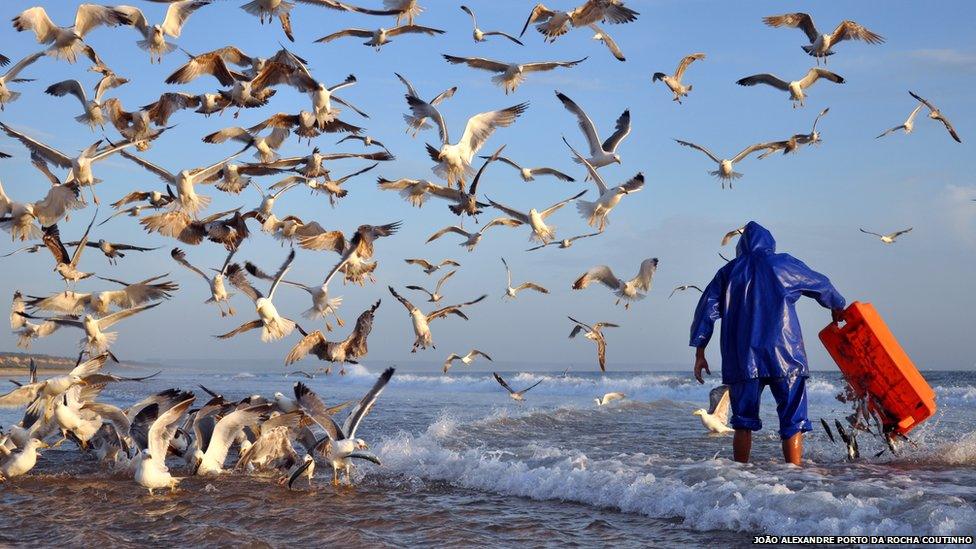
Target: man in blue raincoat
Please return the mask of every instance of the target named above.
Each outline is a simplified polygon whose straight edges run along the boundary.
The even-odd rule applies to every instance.
[[[719,270],[700,298],[691,328],[690,346],[697,348],[694,375],[703,384],[702,371],[710,374],[704,351],[712,335],[715,321],[721,319],[722,382],[729,385],[734,460],[748,463],[751,449],[751,432],[762,428],[759,416],[760,394],[767,385],[776,400],[784,459],[799,466],[802,456],[802,433],[812,429],[807,413],[806,379],[809,375],[807,360],[794,303],[802,296],[814,298],[820,305],[831,310],[835,322],[840,320],[846,302],[828,279],[789,254],[775,253],[775,240],[768,230],[753,221],[746,225],[737,246],[736,257]]]

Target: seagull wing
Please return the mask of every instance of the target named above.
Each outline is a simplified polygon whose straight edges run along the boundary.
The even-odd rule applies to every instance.
[[[371,410],[382,391],[394,375],[395,369],[391,367],[386,369],[379,377],[373,386],[353,408],[343,424],[343,430],[349,438],[355,438],[356,433],[360,424],[363,419]]]
[[[160,177],[165,183],[176,183],[176,177],[168,171],[140,157],[126,151],[120,151],[120,153],[123,157],[127,158]]]
[[[588,192],[585,190],[573,196],[559,202],[538,213],[544,219],[548,218],[552,214],[564,206],[571,201],[579,198]]]
[[[191,397],[172,407],[158,417],[152,424],[148,431],[148,450],[154,461],[164,465],[170,442],[177,429],[179,421],[192,403],[196,397]]]
[[[657,258],[650,258],[641,262],[638,273],[630,282],[646,292],[650,290],[658,263]]]
[[[578,278],[573,284],[572,288],[577,290],[586,288],[592,282],[597,281],[614,290],[619,289],[621,282],[607,265],[600,265],[591,268]]]
[[[0,122],[0,126],[8,136],[21,142],[26,148],[39,155],[48,161],[62,168],[68,169],[72,167],[72,158],[54,148],[33,139],[11,128],[2,122]]]
[[[825,69],[819,68],[811,68],[805,76],[804,78],[799,81],[800,87],[805,89],[813,85],[820,77],[842,85],[845,81],[843,77]]]
[[[185,252],[179,248],[174,248],[171,252],[171,256],[174,260],[187,269],[197,274],[205,280],[209,285],[210,281],[210,277],[198,268],[189,263],[186,259]]]
[[[730,405],[730,393],[728,385],[721,385],[712,389],[709,394],[710,403],[708,413],[713,416],[724,424],[728,424]]]
[[[98,326],[100,330],[104,330],[119,322],[124,319],[157,306],[161,303],[152,303],[154,304],[145,305],[122,310],[98,319]]]
[[[418,25],[403,25],[387,30],[387,36],[396,36],[402,34],[407,34],[411,33],[432,35],[439,34],[444,34],[445,31],[439,29]]]
[[[510,393],[516,393],[499,374],[493,372],[493,376],[496,381],[505,389]]]
[[[392,295],[402,304],[403,304],[407,311],[412,313],[416,308],[410,301],[398,294],[392,286],[387,286]]]
[[[556,92],[557,98],[561,101],[565,108],[576,116],[578,124],[588,143],[591,156],[599,154],[604,150],[598,134],[592,121],[581,107],[568,97],[560,92]]]
[[[631,118],[629,109],[626,109],[618,118],[615,125],[615,132],[605,140],[602,145],[603,150],[613,153],[617,148],[624,138],[628,136],[631,131]]]
[[[865,27],[851,20],[844,20],[835,29],[832,34],[834,44],[838,43],[844,40],[862,40],[870,44],[879,44],[885,42],[885,39],[880,35],[869,30]]]
[[[736,83],[742,86],[753,86],[759,84],[766,84],[784,91],[789,91],[789,83],[771,74],[765,73],[753,75],[739,79]]]
[[[236,262],[227,267],[226,271],[226,275],[232,285],[237,288],[255,302],[264,296],[251,285],[246,276],[244,271]]]
[[[94,4],[80,4],[77,10],[73,30],[76,35],[83,37],[94,28],[103,25],[114,27],[123,24],[128,23],[128,19],[127,15],[118,11],[114,7]]]
[[[297,382],[294,386],[294,392],[297,402],[319,426],[323,428],[331,440],[341,440],[347,438],[342,428],[338,425],[332,417],[331,411],[323,402],[319,396],[302,382]]]
[[[443,54],[445,60],[452,64],[464,64],[472,68],[486,70],[492,72],[505,72],[508,68],[510,64],[480,57],[461,57]]]
[[[165,19],[161,27],[163,32],[175,38],[181,35],[182,27],[193,12],[209,4],[208,1],[180,1],[171,3],[167,10]]]
[[[456,274],[457,269],[450,271],[438,280],[435,287],[435,293],[439,293],[442,286],[448,280]]]
[[[697,60],[705,59],[705,53],[693,53],[695,54],[688,55],[682,58],[677,67],[674,76],[676,79],[681,80],[684,73],[690,64]]]
[[[62,97],[69,94],[75,96],[79,101],[83,109],[88,109],[88,101],[87,96],[80,82],[76,80],[66,80],[50,85],[45,91],[46,94],[58,97]]]
[[[430,103],[426,102],[414,95],[408,94],[406,97],[407,102],[414,116],[419,119],[424,118],[431,118],[437,123],[441,140],[445,144],[449,142],[449,136],[446,124],[440,112]]]
[[[521,65],[523,73],[549,71],[556,68],[565,67],[567,68],[572,67],[588,59],[585,57],[578,60],[570,61],[561,61],[543,62],[529,63]]]
[[[767,25],[773,27],[780,27],[782,26],[794,28],[800,28],[806,35],[810,43],[816,41],[819,35],[811,16],[805,13],[797,12],[774,16],[768,16],[763,18],[763,22]]]
[[[608,191],[607,185],[597,171],[575,148],[571,146],[564,136],[563,141],[570,149],[579,162],[585,166],[590,177],[598,187],[598,190],[601,196]]]
[[[516,220],[522,223],[530,223],[529,216],[526,214],[495,202],[489,198],[485,197],[491,205],[496,208],[507,214]]]
[[[710,151],[704,147],[691,142],[684,141],[675,139],[675,141],[681,145],[695,149],[700,151],[707,155],[712,160],[717,163],[721,163],[721,159],[717,157]]]
[[[621,61],[626,61],[626,58],[619,46],[609,34],[595,23],[590,23],[589,28],[594,31],[599,38],[607,47],[615,58]]]
[[[228,339],[251,330],[263,327],[263,321],[259,319],[253,320],[243,324],[237,328],[227,333],[215,336],[217,339]]]
[[[270,412],[274,405],[270,403],[266,403],[237,410],[222,417],[216,424],[205,454],[207,458],[211,458],[217,463],[222,465],[225,460],[230,447],[239,432],[246,426],[255,424],[260,420],[261,416]]]
[[[448,226],[434,233],[427,239],[426,244],[441,237],[448,233],[454,233],[468,238],[472,235],[461,228],[457,226]]]
[[[874,232],[868,231],[862,228],[859,228],[860,232],[871,235],[879,237],[879,238],[883,236],[883,235]]]
[[[460,140],[459,145],[468,157],[473,156],[482,146],[497,128],[510,126],[528,107],[528,103],[521,103],[504,109],[480,113],[469,119]]]

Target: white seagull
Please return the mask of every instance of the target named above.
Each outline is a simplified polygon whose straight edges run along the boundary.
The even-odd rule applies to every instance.
[[[120,154],[153,173],[165,182],[172,185],[176,189],[177,199],[172,205],[188,214],[193,215],[206,208],[210,203],[211,197],[196,194],[195,185],[205,182],[231,160],[240,154],[245,150],[243,149],[209,166],[190,169],[183,169],[176,173],[170,172],[142,158],[123,151]]]
[[[419,285],[409,285],[404,287],[407,289],[421,291],[427,294],[429,297],[427,301],[432,303],[436,303],[443,299],[443,296],[440,292],[443,285],[448,280],[457,272],[457,268],[448,272],[437,281],[434,291],[432,292]]]
[[[625,195],[641,191],[644,185],[644,177],[642,173],[638,173],[634,177],[622,184],[615,187],[609,188],[597,171],[586,159],[563,138],[563,140],[575,156],[577,161],[581,163],[586,167],[589,177],[597,187],[599,195],[596,201],[590,201],[578,200],[576,205],[579,212],[589,226],[596,228],[601,233],[609,222],[608,215],[619,203]]]
[[[509,63],[478,57],[461,57],[444,54],[444,59],[452,64],[464,64],[472,68],[499,73],[491,78],[492,82],[502,87],[506,94],[513,93],[524,80],[528,73],[549,71],[559,68],[572,68],[586,60],[586,57],[572,61],[533,62],[529,63]]]
[[[151,496],[154,490],[168,488],[174,493],[181,478],[173,477],[166,466],[166,457],[169,452],[170,444],[179,426],[181,420],[195,398],[191,393],[185,393],[186,398],[156,417],[154,413],[158,408],[158,404],[154,403],[143,408],[133,419],[133,429],[139,425],[151,422],[146,438],[147,444],[136,458],[135,481],[148,490]]]
[[[136,42],[140,48],[149,52],[151,62],[161,62],[164,55],[173,51],[177,47],[165,41],[165,35],[175,38],[179,38],[184,24],[193,12],[209,4],[208,0],[182,0],[178,1],[168,0],[169,4],[162,24],[150,24],[142,11],[135,7],[129,6],[117,6],[115,10],[124,14],[128,17],[131,25],[143,36],[143,40]]]
[[[452,97],[456,92],[458,88],[457,86],[452,87],[440,93],[428,102],[423,100],[419,97],[418,93],[411,83],[398,73],[394,73],[397,77],[405,86],[407,90],[406,96],[409,104],[409,98],[414,97],[416,101],[435,107],[445,100]],[[402,115],[408,126],[407,131],[415,138],[419,131],[434,127],[428,122],[429,116],[417,117],[412,112]]]
[[[9,89],[9,84],[30,81],[27,79],[22,79],[18,78],[19,73],[38,59],[44,56],[44,52],[38,52],[25,57],[8,70],[2,75],[0,75],[0,110],[3,110],[7,103],[14,101],[20,97],[21,93]]]
[[[556,241],[552,241],[548,243],[539,245],[528,249],[525,251],[533,251],[544,248],[548,246],[555,245],[560,249],[566,249],[572,246],[575,241],[584,238],[602,235],[602,232],[596,232],[594,233],[584,234]]]
[[[506,270],[507,280],[507,284],[505,293],[502,297],[516,298],[518,293],[523,290],[530,289],[543,294],[548,294],[549,290],[540,285],[533,282],[525,282],[515,287],[512,286],[512,273],[504,257],[502,257],[501,260]]]
[[[863,233],[878,237],[882,243],[887,244],[891,244],[895,243],[896,239],[902,235],[912,231],[913,227],[909,227],[909,228],[885,234],[881,234],[865,230],[862,228],[858,229]]]
[[[441,308],[425,314],[408,300],[397,293],[392,286],[388,286],[389,290],[394,297],[403,304],[411,318],[416,338],[411,350],[413,354],[419,349],[435,348],[429,326],[433,320],[452,314],[468,320],[467,316],[460,310],[464,307],[475,304],[485,299],[485,295],[471,301]]]
[[[616,121],[614,133],[602,143],[593,122],[578,104],[557,90],[556,95],[565,108],[576,116],[580,128],[587,140],[590,156],[587,161],[597,168],[603,167],[613,163],[621,164],[621,157],[616,151],[621,142],[628,136],[631,130],[630,109],[625,110]]]
[[[435,265],[425,259],[415,258],[408,258],[403,261],[409,264],[413,264],[421,267],[426,274],[430,275],[432,274],[441,268],[447,266],[461,267],[460,263],[450,259],[446,259]]]
[[[572,288],[578,290],[586,288],[591,282],[599,281],[612,290],[617,297],[616,303],[619,304],[621,300],[625,301],[625,308],[629,308],[630,302],[642,300],[651,289],[654,275],[659,262],[657,258],[649,258],[641,262],[637,275],[628,281],[618,278],[608,266],[602,265],[590,268],[573,283]]]
[[[602,329],[608,327],[615,328],[620,326],[616,324],[605,322],[600,322],[590,325],[580,322],[572,317],[568,317],[575,325],[569,334],[569,338],[574,338],[580,333],[585,331],[584,337],[595,342],[597,349],[598,361],[601,372],[606,372],[606,342],[605,337],[602,332]]]
[[[804,90],[812,85],[821,78],[839,84],[845,84],[845,79],[837,74],[822,68],[816,67],[810,69],[802,79],[788,82],[774,75],[767,73],[756,74],[736,80],[737,85],[746,86],[753,86],[759,84],[765,84],[788,92],[794,108],[803,107],[806,96]]]
[[[528,107],[528,103],[523,103],[499,110],[480,113],[470,118],[460,139],[456,144],[451,144],[447,126],[440,112],[432,105],[413,95],[407,95],[407,101],[414,116],[417,120],[430,118],[437,124],[442,145],[439,149],[427,144],[426,148],[431,159],[436,163],[433,169],[434,173],[447,180],[450,185],[462,185],[465,180],[474,174],[471,162],[473,158],[497,128],[511,126]]]
[[[747,147],[730,159],[721,159],[713,154],[709,149],[689,141],[675,140],[680,145],[692,148],[700,151],[718,164],[718,169],[707,173],[721,179],[723,190],[727,182],[732,189],[732,182],[736,179],[741,178],[743,174],[738,172],[734,171],[734,165],[755,152],[767,149],[772,145],[769,143],[754,144]]]
[[[444,34],[445,31],[439,29],[417,25],[404,25],[389,29],[385,28],[381,28],[374,30],[355,28],[344,29],[315,40],[320,43],[329,42],[344,37],[353,37],[368,38],[368,40],[362,44],[373,47],[378,53],[382,46],[391,42],[393,37],[405,34],[425,34],[429,36]]]
[[[548,217],[571,201],[579,198],[587,192],[585,190],[577,194],[553,205],[546,209],[540,211],[533,208],[526,213],[505,206],[486,198],[491,205],[505,213],[520,224],[527,224],[532,230],[530,236],[530,240],[539,242],[546,244],[555,239],[555,231],[556,227],[553,225],[547,225],[545,221]],[[508,224],[511,226],[518,226],[515,224]]]
[[[464,356],[453,353],[448,356],[443,365],[443,373],[447,373],[455,361],[459,360],[466,365],[473,363],[476,357],[480,356],[490,361],[492,361],[491,357],[485,353],[477,349],[472,349]]]
[[[519,45],[524,45],[522,42],[513,36],[500,31],[483,31],[478,27],[476,17],[473,11],[468,7],[463,5],[459,8],[471,17],[473,30],[472,32],[472,36],[475,42],[484,42],[488,36],[501,36]]]
[[[544,380],[540,380],[534,384],[526,388],[519,391],[513,390],[503,378],[498,374],[493,372],[493,377],[504,389],[508,391],[511,399],[519,402],[524,401],[524,395],[530,390],[540,384]]]
[[[174,248],[171,252],[171,257],[178,263],[187,269],[203,278],[207,283],[210,290],[211,296],[205,303],[214,303],[218,308],[222,317],[235,314],[234,308],[230,306],[229,300],[234,294],[227,291],[225,284],[225,279],[230,261],[235,252],[233,251],[229,252],[220,270],[212,269],[215,273],[212,277],[188,262],[184,251],[179,248]],[[227,304],[227,308],[225,312],[224,305],[225,301]]]
[[[50,44],[49,51],[71,63],[75,62],[78,54],[85,49],[84,36],[100,25],[114,27],[129,22],[127,15],[110,6],[83,3],[79,5],[75,14],[74,24],[66,27],[59,27],[50,19],[43,7],[31,7],[13,18],[13,26],[19,33],[28,30],[33,31],[39,44]]]
[[[259,292],[248,282],[244,271],[238,264],[232,264],[227,267],[227,276],[231,283],[254,302],[258,319],[245,323],[228,333],[216,336],[220,339],[227,339],[247,331],[258,328],[262,328],[261,339],[264,343],[278,340],[290,335],[296,326],[295,322],[280,315],[272,302],[275,291],[290,267],[295,255],[294,248],[276,274],[266,297]]]
[[[425,243],[429,243],[449,233],[459,234],[466,239],[458,245],[466,247],[471,253],[481,240],[486,230],[494,226],[504,226],[515,227],[523,224],[521,221],[510,218],[501,217],[492,220],[484,225],[476,232],[470,232],[457,225],[446,227],[436,232],[429,237]]]
[[[550,175],[562,181],[573,182],[574,178],[562,172],[552,168],[547,167],[531,168],[527,168],[520,165],[514,161],[504,156],[498,156],[497,160],[506,164],[514,168],[519,172],[520,176],[524,182],[530,182],[535,181],[535,176],[540,175]],[[480,156],[484,159],[489,159],[489,156]]]
[[[912,133],[914,126],[914,119],[924,105],[923,103],[919,102],[903,123],[897,126],[891,128],[876,136],[876,138],[880,138],[902,129],[905,135]]]
[[[608,404],[613,401],[626,399],[626,394],[619,392],[610,392],[605,394],[601,397],[593,398],[598,406],[604,406]]]
[[[909,91],[910,95],[925,105],[930,111],[928,116],[932,119],[941,122],[952,138],[961,144],[961,139],[950,122],[938,108],[930,102],[911,91]]]
[[[729,385],[721,385],[712,389],[709,394],[710,405],[708,410],[702,409],[694,410],[693,415],[699,416],[703,426],[712,433],[722,434],[735,431],[728,426],[730,405]]]

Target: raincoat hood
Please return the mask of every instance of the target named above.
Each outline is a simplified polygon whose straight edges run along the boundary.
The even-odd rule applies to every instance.
[[[744,231],[738,242],[736,252],[738,256],[748,253],[755,253],[770,254],[775,253],[776,244],[773,235],[764,227],[754,221],[750,221],[744,228]]]

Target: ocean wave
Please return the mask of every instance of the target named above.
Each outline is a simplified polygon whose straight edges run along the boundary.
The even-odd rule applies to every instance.
[[[953,535],[971,533],[976,523],[976,512],[970,503],[952,495],[928,493],[920,487],[888,480],[884,473],[865,479],[864,469],[852,475],[812,467],[800,470],[789,466],[742,466],[723,459],[701,461],[665,459],[659,456],[642,454],[620,455],[610,459],[594,460],[578,449],[568,451],[539,445],[529,449],[530,458],[514,460],[511,452],[483,448],[450,449],[444,444],[458,425],[443,417],[419,435],[402,432],[384,440],[375,447],[384,464],[381,474],[397,476],[409,483],[443,482],[460,487],[537,500],[569,501],[662,519],[680,519],[685,526],[701,531],[716,529],[783,534],[808,534],[891,535],[914,534]]]

